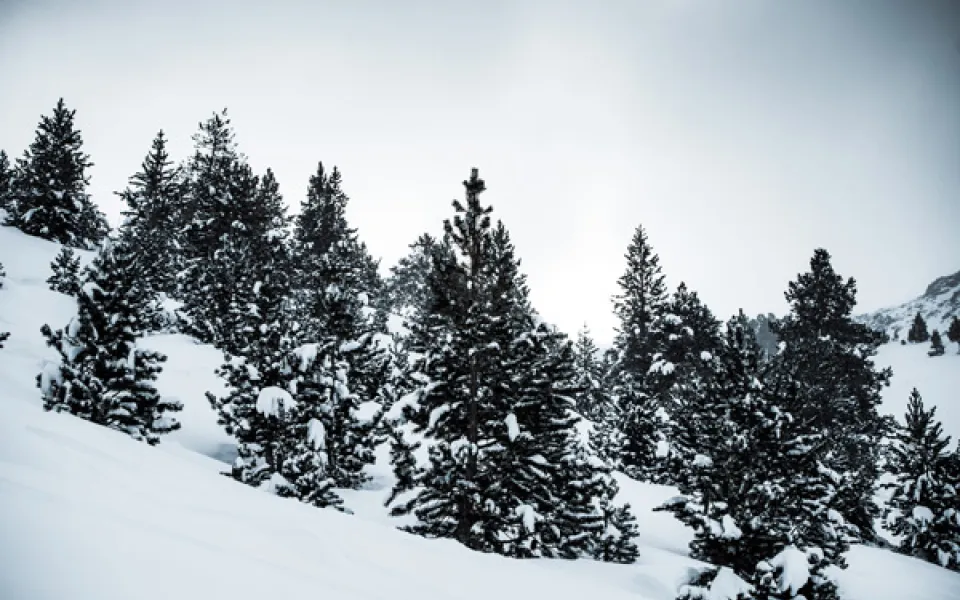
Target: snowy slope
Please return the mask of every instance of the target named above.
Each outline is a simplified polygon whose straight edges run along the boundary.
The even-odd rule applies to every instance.
[[[672,600],[687,571],[698,564],[685,555],[690,533],[669,515],[651,510],[676,492],[671,488],[642,484],[620,476],[622,499],[631,503],[639,519],[641,556],[636,565],[613,565],[587,561],[519,561],[471,552],[450,541],[427,540],[397,531],[381,505],[392,482],[384,447],[367,490],[342,493],[354,516],[320,510],[243,486],[220,474],[231,454],[231,441],[219,428],[202,393],[221,389],[213,371],[220,361],[219,353],[182,335],[148,337],[143,343],[170,356],[159,382],[160,391],[184,402],[183,429],[153,448],[73,417],[43,412],[33,378],[53,352],[45,347],[38,328],[45,322],[61,328],[73,314],[73,300],[46,290],[47,265],[59,248],[0,226],[0,257],[9,275],[0,294],[0,329],[13,332],[0,357],[0,523],[3,557],[0,561],[0,598],[95,600],[330,597],[339,600],[407,599],[508,600],[516,598]],[[847,600],[944,600],[960,598],[960,575],[882,550],[855,547],[849,554],[850,568],[838,575]],[[958,364],[922,356],[924,363],[894,346],[880,354],[887,361],[912,365],[913,379],[927,382],[929,402],[937,403],[944,368]],[[905,400],[897,387],[888,404],[899,412]],[[950,384],[942,384],[944,403]]]
[[[918,311],[923,317],[931,333],[935,329],[945,333],[953,317],[960,316],[960,271],[953,274],[941,277],[932,282],[921,296],[906,303],[857,317],[862,322],[875,329],[885,331],[892,337],[898,332],[900,338],[906,339],[906,335]]]

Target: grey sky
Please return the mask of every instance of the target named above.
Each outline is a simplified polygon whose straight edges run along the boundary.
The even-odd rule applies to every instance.
[[[188,2],[0,0],[0,147],[17,156],[30,143],[37,121],[62,95],[76,114],[93,161],[91,193],[114,221],[121,207],[112,195],[137,168],[158,128],[167,130],[175,158],[187,157],[198,121],[228,106],[240,146],[256,169],[274,168],[287,201],[296,208],[318,160],[340,166],[351,201],[348,216],[375,254],[391,265],[422,231],[437,232],[472,165],[489,185],[484,198],[510,229],[529,278],[534,303],[544,316],[572,334],[586,320],[602,342],[612,335],[611,299],[633,229],[642,222],[659,253],[671,288],[684,279],[724,319],[741,306],[750,313],[783,310],[785,284],[806,266],[815,246],[828,248],[840,273],[858,278],[862,310],[898,303],[917,295],[932,278],[960,269],[960,56],[954,44],[960,33],[957,2],[814,1],[452,2],[351,0],[342,2]]]

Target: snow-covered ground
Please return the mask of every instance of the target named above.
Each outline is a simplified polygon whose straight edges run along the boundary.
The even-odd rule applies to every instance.
[[[246,487],[220,475],[231,453],[230,440],[217,425],[203,393],[222,389],[212,370],[221,362],[219,352],[179,335],[159,335],[144,340],[144,344],[169,355],[158,384],[161,393],[183,401],[182,428],[154,448],[73,417],[43,412],[34,378],[53,351],[45,347],[39,328],[45,322],[58,329],[73,315],[73,300],[47,290],[48,265],[59,248],[0,226],[0,259],[9,274],[0,293],[0,330],[13,333],[0,354],[0,599],[138,600],[212,598],[246,599],[319,597],[343,600],[477,600],[522,598],[672,600],[687,571],[698,564],[685,555],[690,533],[668,514],[651,511],[675,491],[619,477],[623,499],[630,502],[639,519],[641,556],[636,565],[614,565],[588,561],[519,561],[471,552],[450,541],[427,540],[400,532],[381,506],[392,482],[384,447],[366,490],[342,493],[354,516],[321,510]],[[848,555],[850,567],[840,574],[842,594],[849,600],[955,600],[960,597],[960,574],[886,551],[855,546]],[[960,356],[928,358],[923,348],[890,346],[883,349],[880,362],[893,364],[897,374],[886,396],[888,410],[901,414],[910,388],[916,385],[930,404],[940,404],[945,428],[960,435],[960,410],[955,401],[960,375]]]

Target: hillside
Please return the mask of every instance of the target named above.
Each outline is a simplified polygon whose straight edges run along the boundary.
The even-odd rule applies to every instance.
[[[73,314],[73,300],[47,290],[48,265],[59,247],[0,226],[0,258],[9,274],[0,293],[0,330],[13,334],[0,353],[0,524],[6,552],[0,566],[0,597],[20,600],[211,599],[330,597],[340,600],[509,600],[522,598],[672,600],[690,568],[699,564],[685,555],[690,533],[668,514],[651,510],[676,492],[671,488],[639,483],[620,476],[622,500],[630,502],[639,518],[641,559],[635,565],[614,565],[589,561],[513,560],[471,552],[451,541],[426,540],[400,531],[381,505],[393,480],[383,447],[366,490],[342,493],[354,516],[320,510],[241,485],[221,475],[232,452],[232,442],[218,426],[202,392],[221,386],[213,372],[220,360],[219,352],[182,335],[155,335],[142,343],[169,355],[158,383],[161,394],[181,399],[183,428],[154,448],[73,417],[43,412],[33,378],[53,355],[38,332],[43,322],[61,328]],[[960,598],[960,574],[883,550],[855,546],[848,555],[849,568],[838,575],[844,600],[946,600]],[[897,374],[885,397],[887,410],[901,414],[910,386],[920,387],[929,403],[941,405],[946,429],[960,435],[960,408],[954,401],[960,380],[960,355],[928,359],[920,347],[888,345],[881,351],[880,362],[893,365]]]
[[[929,331],[937,329],[944,334],[953,316],[960,316],[960,271],[941,277],[932,282],[920,296],[906,303],[859,316],[858,320],[878,330],[884,331],[892,338],[906,338],[906,334],[916,314],[920,313],[927,323]]]

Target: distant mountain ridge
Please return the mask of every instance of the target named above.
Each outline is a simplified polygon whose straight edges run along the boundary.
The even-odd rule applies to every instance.
[[[904,339],[918,311],[925,321],[930,332],[936,329],[944,334],[954,316],[960,316],[960,270],[953,274],[940,277],[928,285],[923,295],[900,305],[882,309],[856,317],[858,321],[887,334],[892,338]]]

